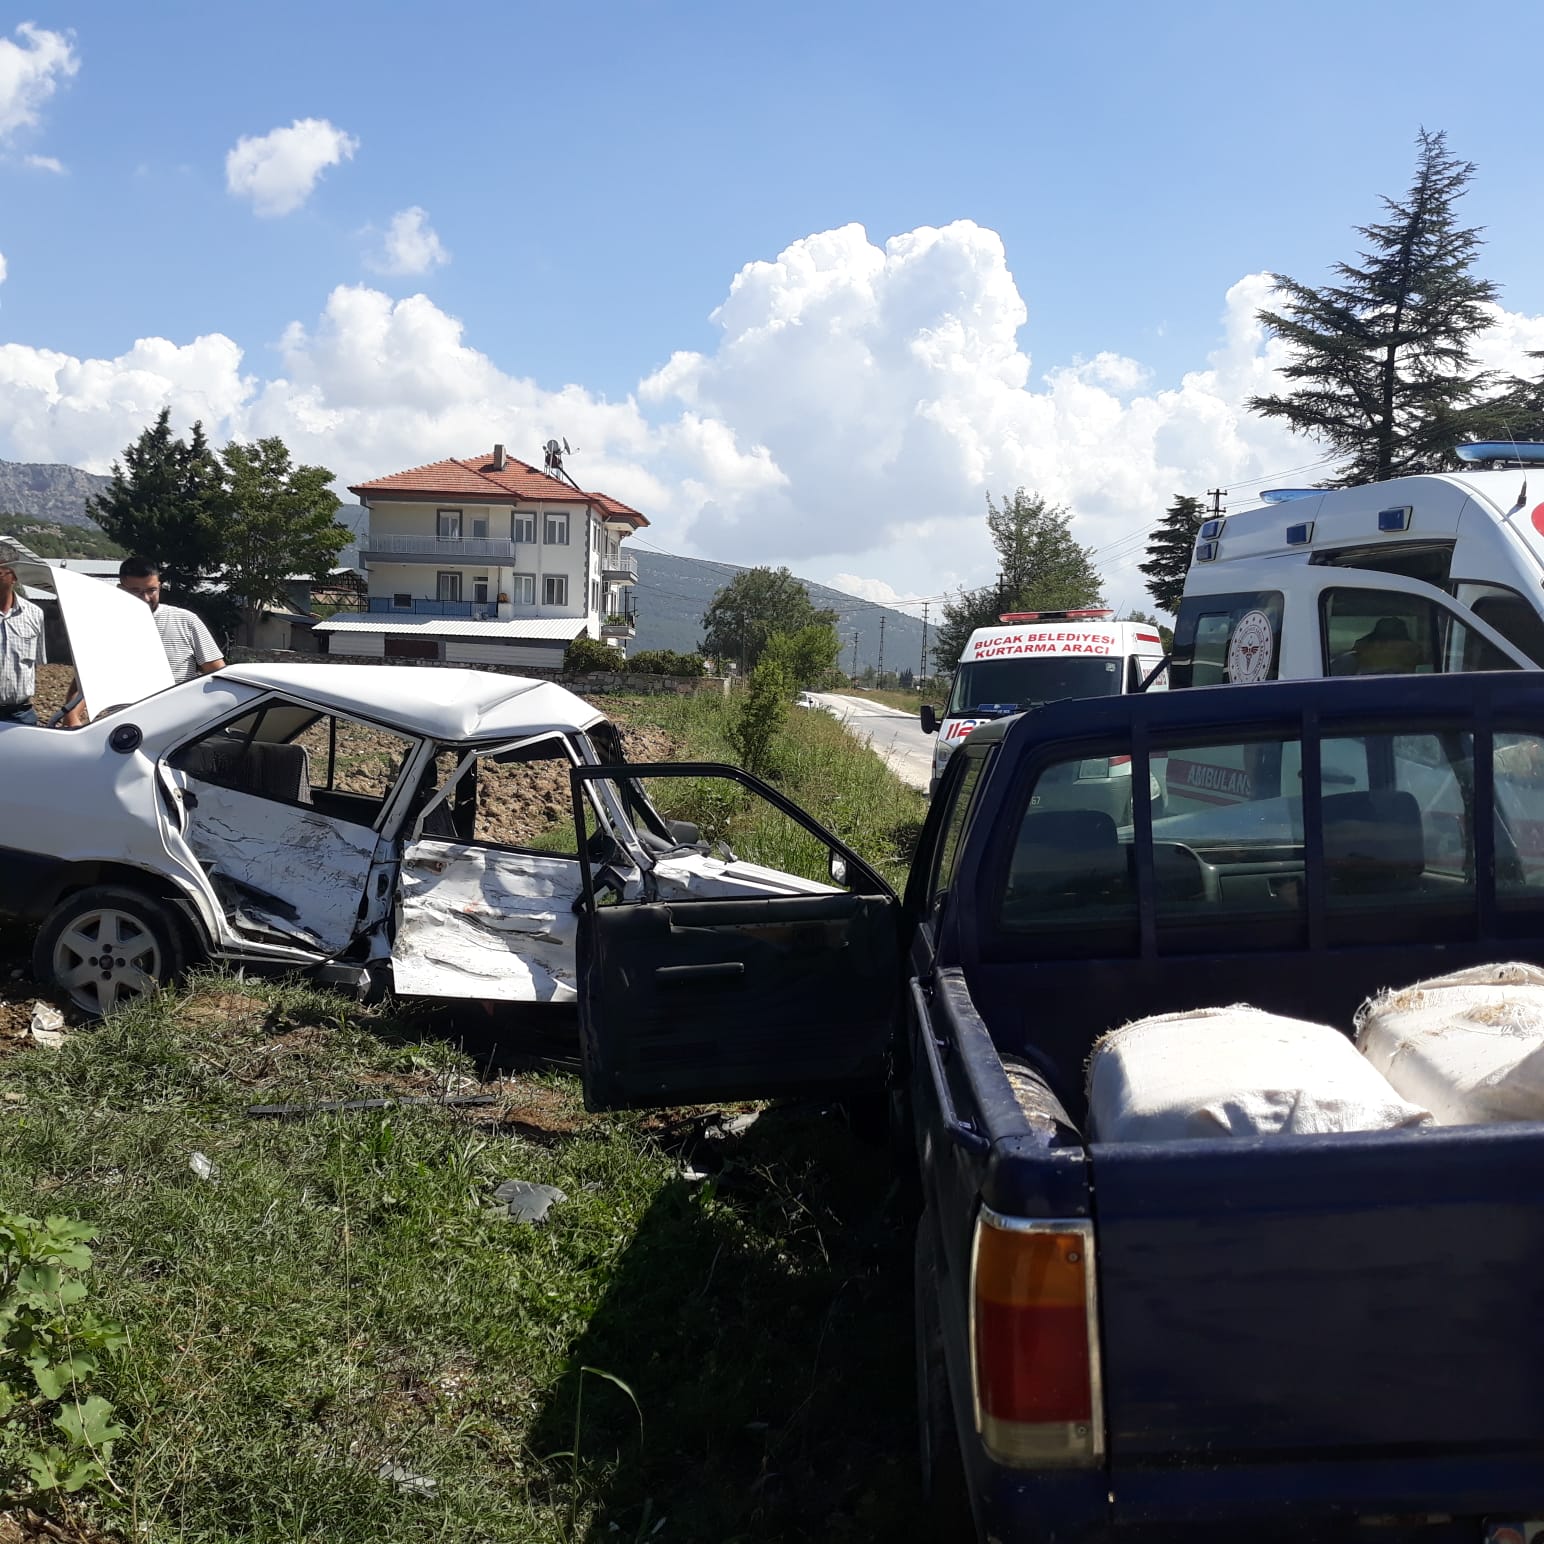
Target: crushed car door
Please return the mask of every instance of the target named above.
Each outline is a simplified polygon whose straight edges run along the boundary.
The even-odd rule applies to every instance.
[[[199,863],[232,930],[259,942],[292,944],[329,957],[344,951],[367,924],[384,918],[390,905],[389,853],[376,828],[380,813],[418,742],[285,699],[275,699],[176,749],[160,768],[176,816],[171,823]]]
[[[643,850],[639,884],[620,883],[612,867],[585,854],[578,945],[580,1030],[586,1103],[592,1108],[646,1107],[880,1086],[885,1071],[898,1002],[901,906],[887,884],[856,853],[775,791],[740,769],[716,764],[633,764],[575,768],[572,777],[576,812],[588,785],[609,783],[641,836],[645,807],[683,818],[654,822],[682,842],[675,854]],[[747,853],[744,862],[724,846],[720,834],[734,832]]]
[[[567,1002],[574,1001],[575,905],[583,888],[567,772],[578,756],[566,735],[550,734],[469,750],[442,750],[435,763],[434,787],[413,822],[402,860],[392,961],[395,989],[403,994],[502,1001]],[[597,840],[594,814],[585,816],[587,840]]]

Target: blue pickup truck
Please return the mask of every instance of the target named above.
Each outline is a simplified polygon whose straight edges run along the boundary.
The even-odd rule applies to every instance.
[[[1322,680],[1061,702],[980,728],[952,757],[920,839],[904,900],[830,834],[742,772],[702,767],[577,768],[576,815],[586,781],[610,776],[641,805],[645,778],[719,774],[779,806],[827,856],[831,884],[788,896],[617,899],[622,887],[595,853],[581,903],[580,1016],[587,1099],[601,1109],[888,1087],[918,1187],[916,1351],[924,1475],[943,1537],[1004,1541],[1352,1539],[1370,1543],[1544,1539],[1544,1123],[1106,1145],[1085,1137],[1084,1063],[1100,1034],[1137,1016],[1240,1002],[1345,1028],[1369,994],[1484,961],[1544,961],[1544,673]],[[1098,769],[1127,757],[1138,798],[1121,824]]]

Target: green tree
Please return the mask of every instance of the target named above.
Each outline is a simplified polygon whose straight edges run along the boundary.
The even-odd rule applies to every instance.
[[[1186,578],[1193,556],[1197,534],[1207,515],[1202,500],[1189,495],[1177,494],[1150,538],[1147,547],[1147,561],[1137,566],[1147,579],[1147,589],[1160,609],[1171,614],[1177,611]]]
[[[702,620],[705,635],[699,651],[723,662],[736,661],[744,673],[753,668],[774,633],[795,633],[811,625],[835,626],[836,612],[815,608],[804,583],[793,576],[787,568],[760,567],[743,570],[715,595]]]
[[[263,607],[287,605],[286,582],[295,573],[323,580],[349,535],[334,519],[340,502],[330,488],[334,474],[324,466],[292,465],[289,451],[280,437],[267,437],[250,444],[231,442],[221,453],[226,476],[221,553],[225,586],[240,607],[245,640],[252,644]]]
[[[177,604],[200,606],[200,586],[217,572],[221,564],[222,471],[199,423],[195,423],[188,441],[171,434],[169,409],[162,409],[155,422],[125,449],[122,460],[113,462],[110,487],[87,501],[86,512],[113,542],[132,554],[148,558],[160,566],[164,584]]]
[[[1333,283],[1316,287],[1276,274],[1277,308],[1260,312],[1260,320],[1291,349],[1284,375],[1295,384],[1288,392],[1251,398],[1251,411],[1282,420],[1344,459],[1332,484],[1342,486],[1452,466],[1454,445],[1472,433],[1484,433],[1501,404],[1485,401],[1495,383],[1474,365],[1470,342],[1488,322],[1487,306],[1497,299],[1497,286],[1474,275],[1471,268],[1482,243],[1479,229],[1459,226],[1454,209],[1476,169],[1448,152],[1444,133],[1419,131],[1415,176],[1403,200],[1382,199],[1386,219],[1356,229],[1369,246],[1356,263],[1336,263]]]
[[[952,670],[970,633],[979,627],[994,625],[1004,611],[1075,609],[1101,605],[1103,582],[1093,562],[1092,551],[1077,542],[1071,532],[1071,512],[1021,488],[999,505],[987,494],[988,527],[1000,564],[995,581],[976,589],[963,589],[943,604],[943,615],[933,653],[941,669]]]
[[[795,631],[775,633],[768,641],[762,653],[762,659],[774,661],[784,672],[792,690],[821,684],[834,670],[840,647],[840,640],[834,627],[827,623],[815,623]]]

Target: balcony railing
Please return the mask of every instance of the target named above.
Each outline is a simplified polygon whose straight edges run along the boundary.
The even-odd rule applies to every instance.
[[[603,582],[615,584],[632,584],[637,582],[637,556],[632,553],[620,553],[611,557],[603,558],[600,565],[601,578]]]
[[[487,620],[497,618],[497,609],[493,602],[479,603],[460,601],[415,598],[409,606],[394,605],[390,597],[370,597],[367,610],[373,614],[394,614],[400,616],[431,616],[460,619]]]
[[[444,539],[431,536],[372,535],[363,548],[364,560],[407,561],[426,558],[443,559],[512,559],[520,555],[522,544],[507,539],[493,538]]]
[[[600,634],[602,638],[619,638],[630,639],[636,635],[636,618],[631,615],[619,615],[605,618],[600,624]]]

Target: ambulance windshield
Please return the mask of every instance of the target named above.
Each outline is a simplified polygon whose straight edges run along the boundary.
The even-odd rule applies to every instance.
[[[1068,654],[993,659],[959,663],[945,716],[995,717],[1026,710],[1050,701],[1117,694],[1121,689],[1121,657]]]

